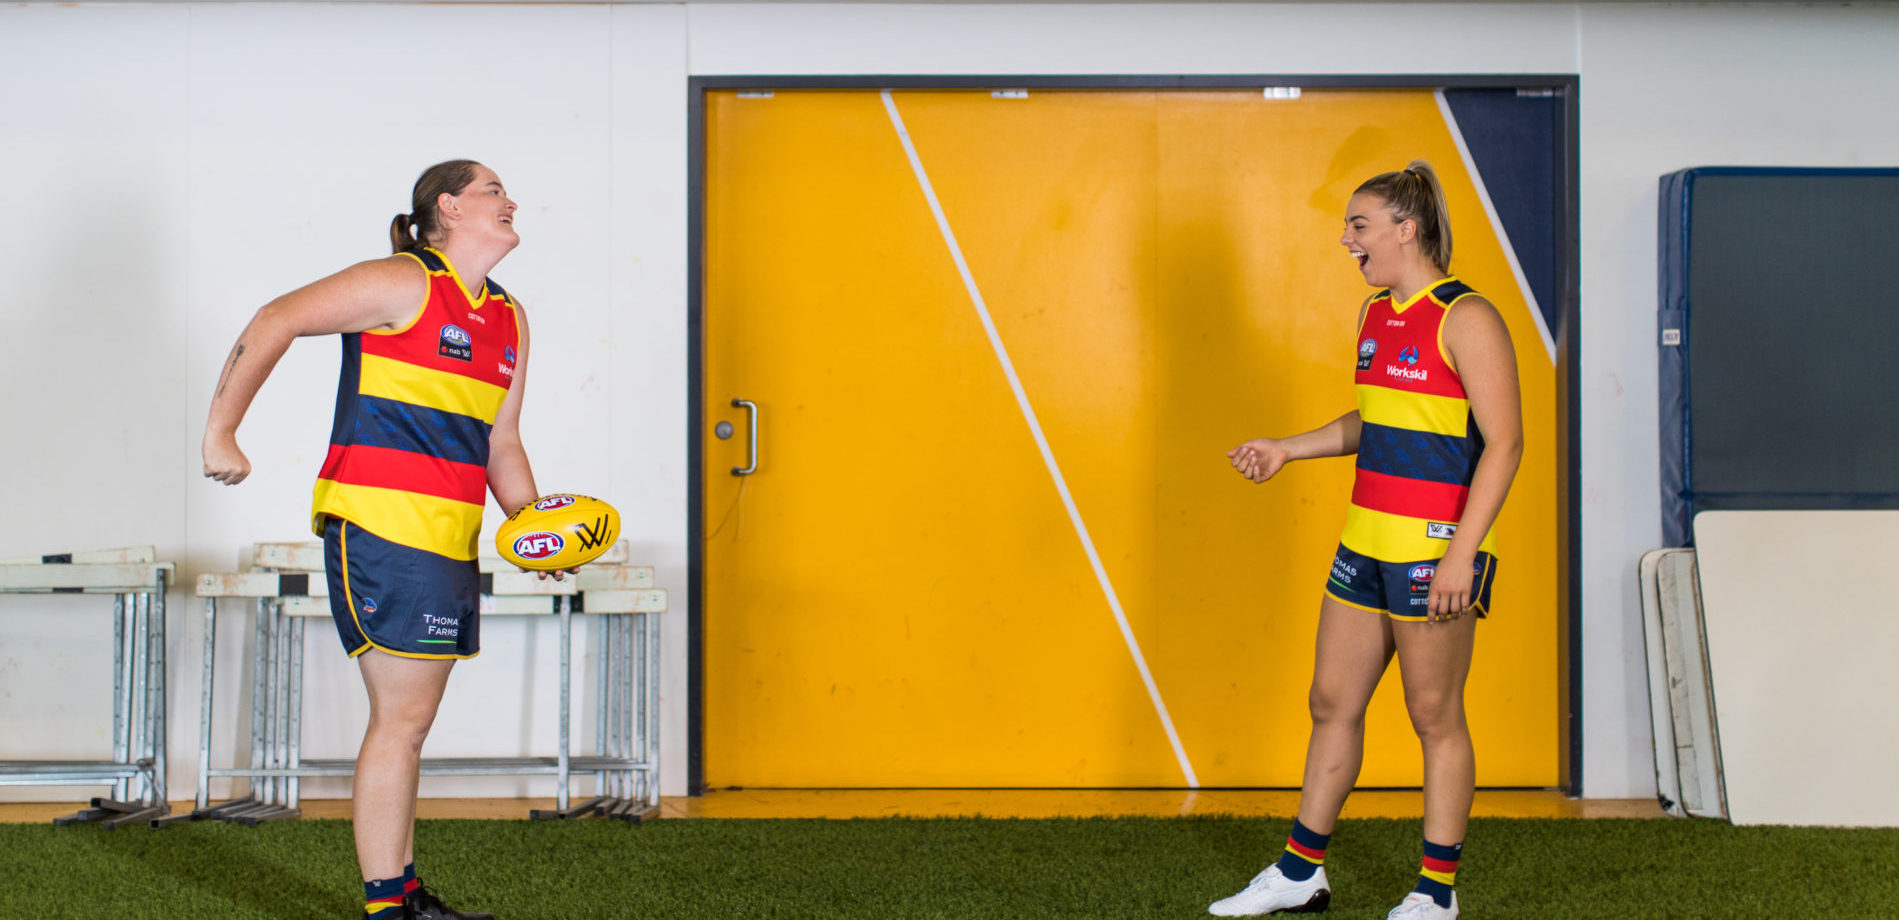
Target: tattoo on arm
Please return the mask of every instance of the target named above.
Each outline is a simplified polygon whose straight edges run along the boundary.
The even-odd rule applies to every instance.
[[[221,379],[215,396],[221,397],[225,390],[234,367],[244,351],[244,345],[238,344],[234,349],[231,359]]]

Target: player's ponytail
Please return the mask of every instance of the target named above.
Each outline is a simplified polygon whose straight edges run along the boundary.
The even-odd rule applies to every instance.
[[[437,202],[441,194],[459,195],[473,180],[477,161],[463,159],[448,161],[431,166],[420,175],[412,190],[412,211],[407,214],[397,214],[390,224],[390,236],[393,253],[416,251],[438,242],[441,234]]]
[[[1449,274],[1452,251],[1451,227],[1442,187],[1434,171],[1426,161],[1418,160],[1411,163],[1404,170],[1380,174],[1364,182],[1354,193],[1368,193],[1383,198],[1397,221],[1413,220],[1416,224],[1420,249],[1439,271]]]

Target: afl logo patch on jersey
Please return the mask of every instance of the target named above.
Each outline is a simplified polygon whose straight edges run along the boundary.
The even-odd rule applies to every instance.
[[[564,548],[564,539],[557,534],[543,531],[524,535],[517,539],[513,545],[515,553],[525,559],[545,559],[558,553]]]
[[[472,338],[468,332],[459,326],[452,324],[441,326],[438,355],[464,361],[472,361]]]
[[[1359,347],[1357,369],[1362,370],[1370,369],[1377,348],[1377,343],[1374,339],[1366,338]]]

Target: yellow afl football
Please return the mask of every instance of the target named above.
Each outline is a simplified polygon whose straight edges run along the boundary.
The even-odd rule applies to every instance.
[[[570,493],[555,493],[543,497],[517,511],[503,522],[495,535],[498,553],[509,562],[529,570],[550,571],[573,568],[598,558],[617,541],[620,528],[619,514],[611,505],[599,499]]]

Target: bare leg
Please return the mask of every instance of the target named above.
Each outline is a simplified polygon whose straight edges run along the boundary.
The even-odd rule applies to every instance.
[[[1454,845],[1464,840],[1474,793],[1475,757],[1464,709],[1464,691],[1473,656],[1476,616],[1467,614],[1449,622],[1393,624],[1408,712],[1422,745],[1424,761],[1424,837],[1435,844]]]
[[[1322,602],[1316,647],[1314,676],[1310,694],[1312,730],[1308,746],[1298,820],[1317,834],[1330,835],[1345,801],[1357,779],[1363,759],[1365,711],[1395,650],[1391,620],[1381,613],[1350,607],[1328,596]]]
[[[454,660],[410,659],[370,650],[357,658],[369,695],[371,715],[355,768],[352,809],[355,844],[364,880],[397,878],[413,859],[413,828],[421,747],[435,717]]]

